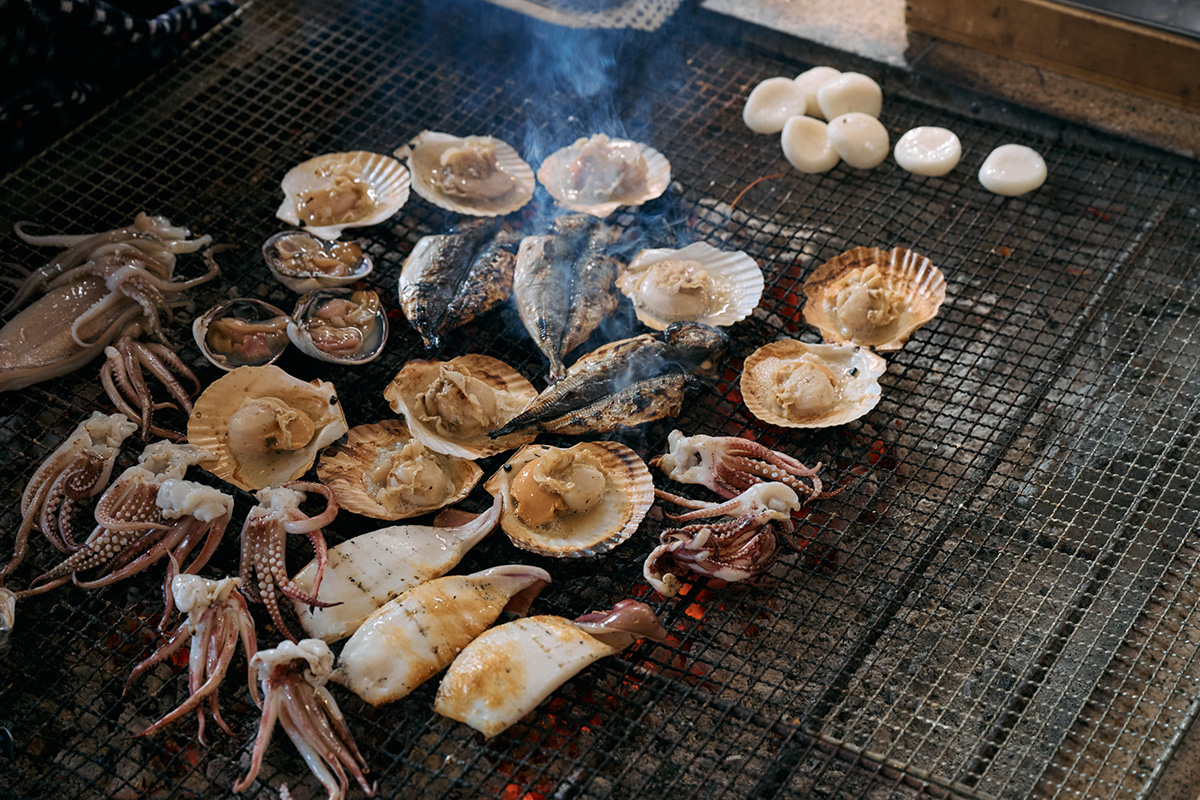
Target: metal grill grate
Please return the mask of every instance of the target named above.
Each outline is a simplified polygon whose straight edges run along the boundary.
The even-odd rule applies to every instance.
[[[183,59],[0,184],[0,224],[27,218],[56,231],[116,228],[143,208],[240,246],[220,256],[225,279],[197,294],[201,309],[236,291],[290,308],[295,296],[267,278],[257,245],[282,226],[273,218],[281,173],[310,155],[343,149],[390,151],[424,128],[503,136],[534,162],[579,135],[604,130],[651,142],[671,159],[676,184],[664,199],[619,218],[630,246],[700,239],[751,253],[768,273],[763,306],[732,331],[735,357],[713,390],[694,393],[681,419],[621,435],[645,455],[661,452],[669,429],[752,437],[827,468],[848,489],[809,511],[804,552],[786,554],[763,580],[718,589],[696,581],[669,602],[649,595],[674,637],[596,664],[509,732],[490,742],[432,712],[433,685],[380,710],[338,693],[382,796],[548,798],[737,797],[1125,797],[1146,795],[1200,701],[1196,561],[1200,299],[1196,165],[988,105],[948,110],[899,74],[887,74],[884,120],[894,138],[915,125],[946,125],[962,137],[965,162],[946,179],[918,179],[893,166],[807,177],[789,170],[773,137],[752,136],[740,122],[741,99],[758,80],[809,66],[739,43],[726,21],[686,8],[657,34],[559,31],[486,5],[253,2]],[[225,716],[246,739],[198,747],[189,721],[153,738],[129,737],[179,701],[184,679],[165,666],[121,696],[130,668],[151,650],[159,578],[148,575],[96,594],[68,588],[20,605],[17,631],[0,664],[0,723],[14,734],[16,761],[0,778],[15,797],[220,796],[244,773],[257,716],[244,691],[225,690]],[[777,336],[817,337],[798,321],[801,280],[817,264],[853,246],[901,244],[933,257],[950,284],[942,314],[889,359],[882,403],[867,418],[838,429],[804,433],[770,428],[748,416],[736,391],[742,356]],[[89,410],[107,407],[94,369],[2,397],[0,530],[15,530],[21,489],[36,465]],[[653,520],[630,542],[595,562],[560,564],[522,554],[496,536],[467,557],[462,571],[519,560],[548,568],[555,580],[535,608],[569,617],[644,592],[640,565],[659,529]],[[294,374],[333,380],[355,425],[392,416],[381,389],[407,359],[422,356],[417,338],[398,316],[386,357],[361,369],[324,368],[291,353],[280,364]],[[392,303],[400,263],[420,236],[445,230],[454,220],[415,198],[395,219],[362,235],[378,265],[369,283]],[[990,149],[1013,140],[1045,153],[1051,181],[1030,197],[1002,199],[980,189],[973,174]],[[539,377],[543,363],[508,310],[456,333],[446,352],[478,349]],[[296,752],[278,736],[251,797],[287,782],[295,798],[321,795]],[[46,257],[3,235],[0,259],[34,266]],[[329,531],[331,542],[375,526],[344,513]],[[207,573],[236,570],[236,544],[227,541]],[[546,224],[546,204],[516,221],[526,231]],[[631,316],[624,307],[607,336],[627,336]],[[589,69],[572,73],[554,53],[571,54]],[[41,553],[21,576],[53,560]],[[260,639],[277,640],[263,618]],[[235,520],[251,505],[240,494]]]

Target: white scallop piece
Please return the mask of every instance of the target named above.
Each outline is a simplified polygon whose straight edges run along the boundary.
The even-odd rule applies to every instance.
[[[855,112],[863,113],[878,118],[882,107],[882,90],[878,83],[868,76],[860,73],[846,72],[836,77],[822,83],[817,92],[818,105],[825,119],[832,120],[842,115]]]
[[[275,213],[278,218],[293,225],[301,226],[302,206],[316,194],[333,191],[340,179],[362,184],[371,204],[359,214],[344,214],[325,225],[305,224],[305,230],[314,236],[329,240],[337,239],[345,228],[370,226],[386,221],[404,206],[409,196],[411,181],[408,169],[398,161],[388,156],[367,151],[351,151],[317,156],[294,167],[287,172],[280,184],[285,198]]]
[[[768,134],[781,132],[790,117],[804,115],[808,107],[804,88],[791,79],[783,77],[765,79],[753,89],[748,97],[743,110],[743,119],[748,128],[757,133]]]
[[[1047,177],[1047,168],[1044,160],[1040,154],[1027,146],[1009,143],[1001,146],[992,151],[982,165],[978,176],[980,183],[988,190],[1001,196],[1018,196],[1035,190],[1043,185]]]
[[[835,167],[840,161],[840,156],[830,141],[826,122],[810,117],[798,117],[790,118],[784,127],[781,137],[782,150],[785,157],[794,168],[802,172],[812,174],[827,172]]]
[[[828,135],[830,142],[842,160],[852,167],[860,169],[872,169],[884,161],[889,153],[889,139],[886,129],[878,119],[862,112],[852,112],[836,117],[828,123]]]
[[[927,176],[942,176],[953,170],[959,162],[962,152],[961,142],[955,133],[942,127],[922,126],[908,131],[898,141],[894,150],[894,158],[900,167],[911,173]]]
[[[821,111],[817,97],[818,90],[824,83],[843,74],[838,70],[828,66],[816,66],[798,75],[794,80],[804,90],[807,108],[807,115],[822,120],[826,119]]]

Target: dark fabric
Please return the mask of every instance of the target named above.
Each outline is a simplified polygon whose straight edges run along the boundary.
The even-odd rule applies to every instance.
[[[0,0],[0,168],[8,171],[154,69],[179,53],[183,47],[236,9],[234,2],[220,0],[176,5],[146,0]]]

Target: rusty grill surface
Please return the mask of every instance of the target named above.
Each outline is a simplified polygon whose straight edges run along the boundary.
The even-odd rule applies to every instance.
[[[691,393],[683,417],[619,436],[647,457],[662,451],[670,429],[751,437],[815,463],[846,490],[813,506],[804,520],[805,550],[786,553],[762,580],[720,588],[697,580],[671,601],[646,591],[640,567],[660,527],[653,519],[628,543],[597,561],[560,563],[518,552],[498,533],[469,555],[459,571],[516,561],[547,567],[555,579],[534,610],[573,617],[635,594],[655,605],[673,637],[594,664],[511,730],[489,742],[431,711],[436,682],[380,710],[334,688],[383,796],[465,798],[816,797],[1134,797],[1147,794],[1200,701],[1197,676],[1200,430],[1200,248],[1194,165],[892,73],[882,74],[891,139],[915,125],[946,125],[962,137],[964,162],[946,179],[916,178],[893,165],[806,177],[787,168],[776,138],[751,135],[739,118],[744,96],[757,81],[812,65],[765,49],[757,33],[688,8],[656,35],[563,32],[483,4],[295,3],[254,1],[182,60],[0,183],[0,224],[30,219],[47,231],[93,231],[123,226],[142,208],[239,246],[220,257],[225,277],[196,295],[200,310],[235,292],[291,308],[295,295],[269,279],[257,247],[277,229],[278,180],[287,168],[317,153],[358,148],[389,152],[423,129],[501,135],[536,164],[551,150],[598,129],[650,142],[671,159],[676,183],[663,199],[618,218],[628,248],[703,241],[751,253],[765,268],[768,289],[754,317],[732,329],[734,355],[723,379]],[[13,734],[0,759],[0,787],[14,797],[220,796],[245,772],[257,719],[234,661],[222,706],[241,741],[210,732],[211,748],[198,746],[190,717],[157,737],[130,737],[181,700],[186,680],[179,664],[164,665],[121,695],[131,668],[154,648],[159,571],[95,593],[68,587],[19,605],[17,628],[0,663],[0,724]],[[881,404],[862,421],[809,433],[770,428],[747,415],[736,389],[742,357],[777,336],[818,339],[799,319],[801,280],[821,262],[854,246],[902,244],[930,255],[949,284],[941,315],[889,358]],[[378,264],[369,281],[394,311],[387,355],[365,368],[324,368],[292,351],[280,364],[297,376],[332,379],[353,425],[391,417],[381,389],[407,359],[425,355],[395,306],[395,278],[414,241],[455,221],[414,196],[395,219],[360,234]],[[2,396],[0,531],[16,530],[21,489],[38,463],[93,409],[109,409],[93,364],[73,376]],[[1024,198],[993,197],[976,184],[975,171],[992,147],[1014,140],[1045,153],[1051,180]],[[456,333],[445,352],[485,351],[541,382],[543,363],[508,309]],[[270,797],[286,782],[295,798],[323,795],[287,738],[277,733],[251,797]],[[0,260],[34,267],[49,256],[1,234]],[[543,190],[515,225],[537,233],[552,214]],[[326,532],[331,542],[378,526],[344,513]],[[232,532],[205,575],[236,571],[237,539]],[[627,304],[592,344],[635,330]],[[20,586],[54,558],[39,548],[11,583]],[[279,637],[259,614],[262,647]],[[294,569],[310,557],[298,544],[288,555]],[[561,52],[593,69],[566,72]],[[238,494],[235,528],[252,502]],[[128,442],[120,468],[141,451]],[[187,340],[185,312],[173,329]]]

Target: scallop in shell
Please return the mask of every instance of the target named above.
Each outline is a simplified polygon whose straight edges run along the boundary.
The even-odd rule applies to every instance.
[[[320,449],[334,442],[348,430],[333,384],[323,381],[304,382],[273,365],[239,367],[213,382],[195,402],[187,427],[188,442],[212,454],[215,459],[202,465],[213,474],[245,490],[254,491],[299,478],[312,466]]]
[[[588,138],[582,138],[548,156],[537,171],[537,178],[561,206],[574,211],[605,217],[621,206],[637,206],[661,196],[670,183],[670,163],[660,152],[644,144],[622,139],[612,139],[605,134],[596,134]]]
[[[396,151],[396,157],[405,158],[412,176],[412,187],[420,197],[440,207],[460,214],[487,217],[504,215],[520,209],[531,200],[536,183],[532,169],[509,144],[489,136],[469,136],[465,138],[433,131],[423,131],[407,146]]]
[[[286,350],[288,343],[287,331],[288,317],[282,310],[266,302],[251,298],[238,298],[215,306],[194,320],[192,329],[195,342],[203,355],[216,366],[227,371],[243,366],[260,366],[272,363]]]
[[[337,289],[316,291],[301,297],[287,327],[287,335],[293,343],[309,356],[332,363],[349,365],[366,363],[375,359],[382,353],[388,334],[387,318],[378,294],[370,290],[352,292]]]
[[[304,225],[311,234],[327,240],[337,239],[345,228],[370,226],[387,220],[405,204],[409,196],[410,176],[403,164],[388,156],[365,151],[352,151],[321,155],[297,165],[286,173],[281,184],[285,198],[276,213],[277,217],[293,225]]]
[[[809,344],[794,340],[781,340],[764,345],[745,359],[740,386],[746,408],[757,418],[765,422],[785,427],[804,428],[828,427],[845,423],[865,415],[879,402],[881,391],[878,380],[886,368],[885,360],[866,348],[850,344]]]
[[[488,492],[503,499],[501,526],[516,547],[552,557],[577,557],[594,556],[607,551],[628,539],[640,524],[654,500],[654,487],[648,468],[631,449],[617,442],[581,443],[565,449],[543,445],[528,445],[523,447],[483,485]]]
[[[385,389],[384,395],[393,409],[404,416],[412,436],[434,451],[473,460],[501,453],[532,441],[537,431],[520,431],[493,438],[488,434],[515,417],[538,393],[530,382],[505,363],[482,354],[468,354],[446,361],[411,360],[407,363]]]
[[[927,257],[899,247],[886,251],[877,248],[859,247],[835,257],[818,268],[808,278],[803,286],[806,299],[803,314],[805,321],[819,329],[825,341],[833,343],[850,342],[884,352],[899,350],[914,331],[935,317],[945,297],[945,278]]]
[[[352,241],[338,242],[326,242],[304,231],[284,231],[271,236],[263,245],[263,255],[272,274],[282,283],[294,291],[302,293],[349,284],[364,278],[373,271],[373,262],[362,250],[360,245]]]
[[[753,258],[740,251],[722,251],[704,242],[696,242],[681,249],[649,249],[641,251],[617,278],[616,285],[631,301],[639,320],[652,329],[664,330],[675,321],[692,321],[714,326],[727,326],[746,318],[759,303],[764,287],[763,273]]]
[[[331,489],[343,509],[377,519],[396,520],[414,517],[459,501],[466,497],[482,476],[482,469],[472,461],[432,451],[411,436],[406,425],[401,420],[387,420],[379,423],[356,426],[347,433],[347,442],[328,448],[322,455],[316,467],[319,479]]]

